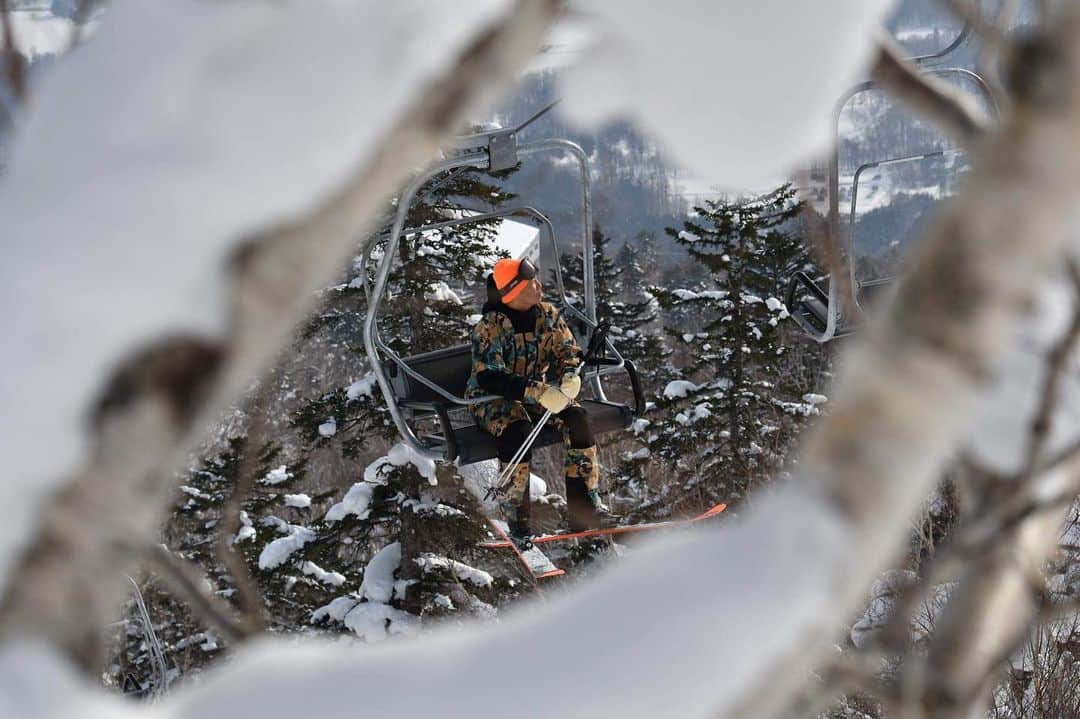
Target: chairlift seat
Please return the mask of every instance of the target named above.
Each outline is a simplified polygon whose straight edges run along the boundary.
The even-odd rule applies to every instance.
[[[437,414],[444,435],[423,437],[426,441],[444,446],[447,459],[465,465],[497,457],[496,438],[476,426],[469,414],[469,424],[452,426],[447,411],[457,405],[407,374],[395,362],[387,361],[384,366],[399,406],[409,410],[415,416]],[[403,362],[409,367],[453,395],[463,398],[471,371],[471,345],[465,344],[403,358]],[[625,429],[634,421],[634,408],[614,402],[582,398],[579,402],[588,415],[595,434]],[[535,442],[534,447],[548,446],[562,441],[561,431],[546,425]],[[627,362],[627,369],[636,388],[637,380],[632,364]]]

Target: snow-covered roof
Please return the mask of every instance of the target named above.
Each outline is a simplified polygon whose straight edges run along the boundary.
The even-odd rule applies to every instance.
[[[540,229],[531,223],[505,217],[500,219],[500,224],[490,242],[493,248],[507,252],[513,258],[526,258],[538,265],[540,257]],[[457,210],[450,216],[457,217],[462,217],[482,214],[472,210]]]
[[[540,230],[535,225],[504,218],[493,242],[498,249],[506,250],[513,258],[527,258],[536,263],[539,259],[539,244]]]

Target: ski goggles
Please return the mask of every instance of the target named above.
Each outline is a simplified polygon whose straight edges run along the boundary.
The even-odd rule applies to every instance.
[[[517,262],[517,269],[515,275],[501,287],[497,287],[500,295],[504,302],[510,302],[515,298],[523,291],[526,284],[537,277],[538,271],[535,265],[527,259],[522,259]],[[499,262],[509,263],[514,261],[503,260]]]

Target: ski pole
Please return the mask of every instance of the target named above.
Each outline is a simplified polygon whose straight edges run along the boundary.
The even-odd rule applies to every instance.
[[[510,479],[514,468],[528,451],[534,443],[539,434],[552,414],[548,409],[535,426],[498,478],[494,491],[496,495],[504,495],[509,488]]]

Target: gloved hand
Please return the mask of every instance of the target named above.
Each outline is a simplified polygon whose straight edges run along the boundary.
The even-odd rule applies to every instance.
[[[560,387],[561,392],[571,401],[577,398],[581,389],[582,381],[580,376],[571,372],[565,374],[562,379]]]
[[[570,404],[570,400],[560,389],[543,383],[530,386],[526,391],[526,396],[537,402],[547,410],[554,414],[558,414],[564,410]]]

